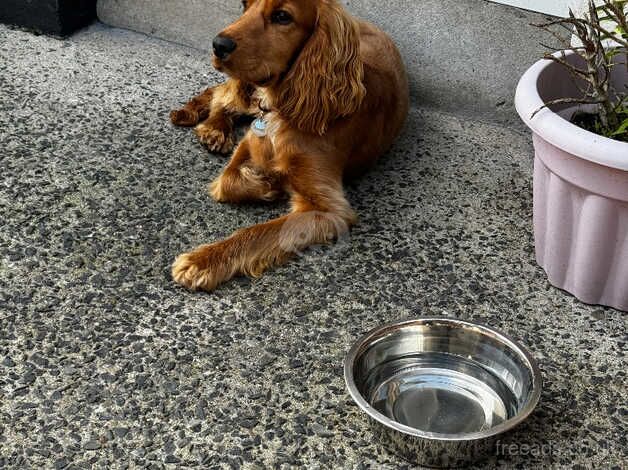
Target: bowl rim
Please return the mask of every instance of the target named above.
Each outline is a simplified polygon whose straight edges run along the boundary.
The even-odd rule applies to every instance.
[[[357,340],[346,355],[344,362],[344,379],[350,395],[356,404],[373,419],[389,428],[404,434],[420,438],[438,441],[472,441],[484,439],[501,434],[515,427],[527,418],[533,411],[539,402],[542,388],[542,375],[537,363],[527,349],[508,335],[500,331],[481,323],[447,317],[419,317],[392,322],[374,328]],[[465,434],[445,434],[426,432],[402,424],[389,418],[372,407],[361,394],[355,382],[353,372],[353,365],[365,346],[386,337],[393,331],[416,324],[424,325],[431,323],[448,323],[477,329],[505,344],[527,362],[532,376],[532,389],[527,403],[521,411],[511,418],[488,430]]]

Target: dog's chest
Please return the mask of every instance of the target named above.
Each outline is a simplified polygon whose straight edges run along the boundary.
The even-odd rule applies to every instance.
[[[286,147],[282,141],[281,136],[282,136],[281,129],[284,121],[274,112],[262,113],[252,122],[250,131],[249,146],[251,157],[257,166],[273,173],[280,172],[282,153],[281,149]]]

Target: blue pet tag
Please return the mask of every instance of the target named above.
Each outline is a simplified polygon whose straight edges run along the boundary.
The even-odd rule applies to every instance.
[[[254,120],[251,125],[251,129],[254,134],[259,137],[265,137],[267,134],[267,124],[263,117],[259,117]]]

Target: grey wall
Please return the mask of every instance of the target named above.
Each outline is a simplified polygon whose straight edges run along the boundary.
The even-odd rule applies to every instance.
[[[343,0],[350,12],[375,23],[391,34],[398,44],[405,59],[410,76],[413,96],[416,104],[435,106],[450,111],[481,114],[494,119],[511,121],[516,119],[512,104],[516,83],[525,69],[542,55],[542,49],[537,43],[546,36],[528,23],[545,20],[543,15],[480,0],[394,0],[386,2],[379,0]],[[240,0],[98,0],[98,16],[104,23],[131,29],[198,48],[209,50],[212,37],[240,14]]]

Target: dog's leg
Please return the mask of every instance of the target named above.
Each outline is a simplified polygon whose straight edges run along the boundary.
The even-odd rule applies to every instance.
[[[234,127],[234,116],[228,112],[223,108],[212,109],[209,117],[195,127],[194,131],[200,142],[206,146],[210,151],[225,154],[231,153],[235,145]]]
[[[307,163],[305,158],[299,162],[300,172],[298,178],[290,177],[290,185],[293,190],[292,199],[292,213],[268,222],[237,231],[228,239],[200,247],[193,251],[179,256],[172,267],[172,274],[175,281],[193,290],[212,290],[221,283],[237,275],[259,276],[267,269],[284,263],[296,253],[311,245],[328,243],[347,232],[356,219],[355,214],[343,194],[340,174],[331,176],[314,168],[303,168]]]
[[[173,124],[183,126],[196,126],[195,131],[200,141],[212,151],[223,153],[229,153],[235,145],[234,130],[234,118],[251,113],[253,87],[238,80],[230,79],[227,82],[206,90],[200,95],[194,98],[181,109],[172,111],[170,116]]]
[[[257,200],[270,201],[276,199],[282,192],[279,176],[269,174],[262,169],[257,167],[251,162],[250,155],[249,141],[245,139],[237,147],[229,163],[223,171],[221,175],[212,182],[209,189],[210,196],[218,202],[225,202],[238,203]]]
[[[214,88],[208,88],[197,96],[193,98],[180,109],[171,111],[170,116],[171,121],[175,126],[190,127],[194,126],[208,117],[210,112],[212,99],[214,92]]]

